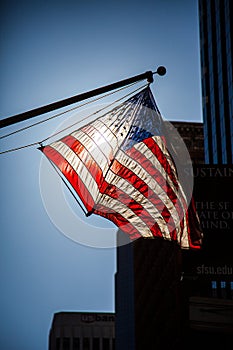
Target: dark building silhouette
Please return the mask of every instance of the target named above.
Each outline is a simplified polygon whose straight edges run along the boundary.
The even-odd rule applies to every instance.
[[[113,313],[78,312],[59,312],[54,315],[49,336],[49,350],[115,350],[115,314]]]
[[[233,72],[232,68],[233,52],[233,4],[231,0],[199,0],[200,43],[201,61],[202,94],[203,104],[203,113],[205,146],[205,162],[212,164],[233,164]]]
[[[180,256],[180,249],[174,242],[166,241],[162,239],[140,238],[132,243],[125,244],[129,238],[122,232],[118,230],[118,241],[117,256],[117,270],[115,283],[116,307],[116,349],[126,350],[163,349],[180,348],[181,327],[180,290],[179,286],[181,273]]]
[[[171,123],[183,140],[186,146],[190,156],[193,165],[194,164],[203,164],[204,162],[204,142],[203,127],[203,123],[193,122],[182,122],[175,121],[171,122]]]

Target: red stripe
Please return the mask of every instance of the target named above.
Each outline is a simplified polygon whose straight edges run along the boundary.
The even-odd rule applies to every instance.
[[[82,143],[72,136],[70,135],[62,139],[63,144],[64,143],[73,150],[74,153],[78,156],[80,160],[85,166],[97,184],[98,187],[100,187],[103,181],[103,175],[102,171],[91,155],[83,145]],[[90,155],[91,159],[91,160],[86,161],[86,154]]]
[[[85,185],[79,177],[75,171],[64,157],[57,151],[51,147],[47,146],[42,149],[42,151],[60,170],[64,176],[65,176],[79,196],[87,210],[90,211],[92,210],[94,205],[94,201],[91,195]]]
[[[100,192],[110,197],[125,205],[134,212],[134,214],[138,216],[147,226],[151,231],[153,235],[160,236],[162,236],[160,227],[159,226],[155,220],[150,214],[142,205],[120,189],[116,187],[116,186],[112,184],[108,184],[108,185],[104,192]]]
[[[192,198],[188,209],[186,213],[186,216],[188,224],[188,228],[189,236],[188,234],[189,240],[189,247],[193,249],[199,249],[201,248],[202,238],[202,234],[200,224],[198,220],[194,199]]]
[[[153,153],[157,158],[164,169],[174,184],[176,188],[177,189],[178,189],[178,185],[176,177],[174,176],[174,172],[169,163],[166,157],[163,152],[159,146],[153,138],[148,138],[142,141],[147,145],[147,146]]]
[[[131,148],[133,149],[127,151],[128,156],[135,160],[138,163],[144,168],[147,173],[151,175],[151,176],[160,186],[163,190],[168,196],[174,204],[176,203],[177,199],[175,192],[174,192],[169,184],[161,173],[146,156],[144,156],[141,152],[134,148]]]
[[[123,231],[128,234],[132,240],[135,239],[140,238],[142,235],[131,223],[120,214],[111,209],[99,204],[97,204],[94,213],[103,217],[113,222],[118,227]]]

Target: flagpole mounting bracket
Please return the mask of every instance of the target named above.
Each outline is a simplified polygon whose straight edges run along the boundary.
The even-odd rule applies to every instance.
[[[149,72],[146,72],[147,77],[147,81],[150,85],[151,82],[152,84],[154,80],[153,77],[153,72],[151,71],[147,71]]]
[[[154,74],[159,74],[157,75],[162,76],[166,74],[166,68],[163,66],[159,66],[155,72],[149,71],[148,71],[145,73],[148,83],[153,83],[154,80],[153,77]]]

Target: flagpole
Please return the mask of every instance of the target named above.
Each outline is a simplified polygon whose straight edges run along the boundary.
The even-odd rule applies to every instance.
[[[153,75],[157,74],[161,76],[166,74],[166,68],[160,65],[155,72],[150,71],[137,75],[133,77],[122,80],[90,91],[68,98],[34,109],[0,120],[0,128],[6,127],[37,116],[43,114],[56,110],[61,108],[84,100],[107,92],[129,85],[135,82],[147,79],[148,82],[151,83],[153,82]]]

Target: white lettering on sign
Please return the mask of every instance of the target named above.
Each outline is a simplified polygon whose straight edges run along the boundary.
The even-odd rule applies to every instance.
[[[92,314],[82,314],[81,317],[81,321],[85,323],[102,322],[114,322],[115,320],[115,319],[114,315],[110,315]]]

